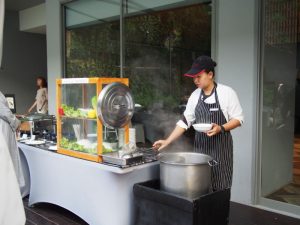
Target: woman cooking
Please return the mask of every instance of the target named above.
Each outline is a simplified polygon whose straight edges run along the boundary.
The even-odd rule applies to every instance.
[[[48,96],[47,83],[46,79],[42,77],[38,77],[36,83],[37,81],[37,86],[38,88],[36,96],[35,101],[31,107],[29,108],[28,113],[31,113],[34,108],[36,107],[37,114],[38,113],[47,114],[48,112]]]
[[[166,140],[159,140],[154,143],[154,148],[161,150],[165,148],[171,143],[181,136],[193,124],[208,123],[212,124],[211,130],[204,132],[196,132],[194,146],[194,151],[212,156],[218,163],[218,165],[213,167],[212,172],[212,186],[213,190],[219,190],[230,187],[232,183],[233,161],[233,143],[230,131],[241,125],[244,119],[242,109],[235,91],[230,87],[214,82],[214,69],[216,64],[209,56],[199,56],[194,62],[191,69],[184,75],[193,78],[195,84],[197,88],[192,94],[189,99],[184,114],[183,119],[178,122],[174,130]]]

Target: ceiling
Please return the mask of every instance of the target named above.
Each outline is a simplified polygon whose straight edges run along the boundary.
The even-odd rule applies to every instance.
[[[5,8],[6,10],[17,11],[32,7],[43,3],[46,1],[44,0],[5,0]]]

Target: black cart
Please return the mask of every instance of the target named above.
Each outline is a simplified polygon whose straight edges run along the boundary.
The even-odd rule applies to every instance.
[[[221,191],[213,192],[195,199],[188,199],[180,196],[165,192],[160,190],[160,185],[159,180],[152,180],[146,182],[135,184],[133,188],[135,207],[135,225],[227,225],[228,223],[230,200],[230,188]]]

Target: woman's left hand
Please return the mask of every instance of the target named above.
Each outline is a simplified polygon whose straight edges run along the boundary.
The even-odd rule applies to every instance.
[[[208,131],[207,130],[207,135],[210,137],[215,135],[221,132],[221,126],[220,126],[217,124],[213,123],[212,125],[212,129]]]

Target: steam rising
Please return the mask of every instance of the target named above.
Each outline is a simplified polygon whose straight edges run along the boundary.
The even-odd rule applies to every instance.
[[[132,90],[135,98],[135,102],[143,106],[142,109],[137,108],[135,115],[134,121],[140,123],[144,124],[146,138],[152,143],[157,140],[167,138],[175,127],[177,122],[182,116],[182,112],[178,111],[181,101],[180,97],[187,93],[191,94],[193,90],[183,90],[179,77],[181,73],[177,68],[169,66],[171,62],[169,61],[157,50],[152,49],[150,54],[145,54],[131,62],[127,62],[130,66],[130,72],[128,72],[130,80],[130,87]],[[192,138],[188,138],[184,135],[167,149],[167,151],[192,151],[194,144]],[[179,86],[181,90],[177,90]]]

